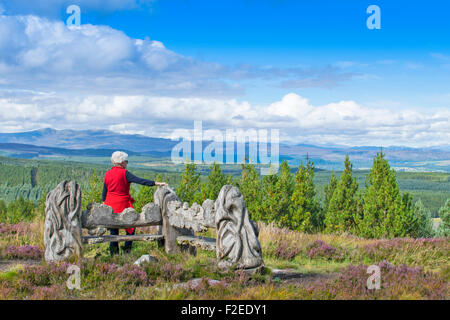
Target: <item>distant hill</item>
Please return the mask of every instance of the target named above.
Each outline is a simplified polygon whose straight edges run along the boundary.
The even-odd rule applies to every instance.
[[[137,134],[121,134],[106,130],[58,130],[47,128],[33,131],[16,133],[0,133],[0,153],[9,157],[32,158],[58,156],[109,157],[113,151],[118,150],[126,151],[131,155],[145,155],[160,158],[170,157],[171,150],[178,142],[169,139],[149,137]],[[299,144],[295,145],[280,143],[280,160],[286,159],[292,165],[297,165],[305,158],[306,154],[315,162],[316,168],[338,170],[342,169],[345,155],[349,155],[355,169],[363,169],[370,168],[374,157],[381,148],[377,146],[344,147],[340,146],[319,146],[307,144]],[[382,147],[393,168],[400,171],[437,171],[450,172],[450,150],[449,146],[426,148],[413,148],[398,146],[392,147]],[[206,147],[210,143],[205,141],[202,147]]]
[[[148,151],[166,152],[170,151],[177,142],[169,139],[155,138],[139,135],[128,135],[115,133],[107,130],[58,130],[47,128],[33,131],[17,133],[0,133],[0,142],[7,143],[26,144],[38,146],[47,146],[74,149],[122,149],[137,152],[144,153]]]

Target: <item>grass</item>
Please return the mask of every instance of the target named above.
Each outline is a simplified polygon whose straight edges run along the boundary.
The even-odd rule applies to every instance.
[[[198,250],[196,257],[185,254],[168,255],[153,242],[135,242],[131,253],[110,257],[107,243],[85,246],[83,258],[75,259],[69,263],[49,264],[41,259],[31,265],[17,258],[13,259],[2,254],[8,246],[36,246],[43,251],[43,222],[37,221],[28,224],[8,227],[6,232],[0,234],[0,259],[11,264],[0,273],[0,299],[448,299],[449,263],[449,239],[408,239],[368,240],[349,235],[306,234],[261,224],[259,237],[266,269],[264,274],[249,275],[241,272],[225,272],[218,269],[214,252]],[[367,265],[377,264],[381,269],[382,289],[375,291],[366,289]],[[68,278],[67,267],[71,264],[77,264],[81,270],[81,290],[70,290],[65,286]],[[282,281],[272,276],[272,269],[290,269],[301,274],[298,281]],[[132,264],[143,254],[154,256],[159,261],[139,267]],[[155,228],[140,228],[138,232],[155,234]],[[215,237],[215,230],[210,230],[201,236]],[[211,284],[210,279],[218,280]]]

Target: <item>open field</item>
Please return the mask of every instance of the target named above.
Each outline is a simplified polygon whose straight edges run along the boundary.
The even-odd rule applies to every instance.
[[[266,269],[264,274],[251,276],[243,273],[223,272],[216,268],[215,253],[199,250],[196,256],[178,254],[168,255],[154,243],[136,242],[131,253],[110,257],[107,243],[85,246],[84,257],[69,263],[49,264],[43,261],[43,221],[36,221],[28,224],[0,225],[0,299],[445,299],[449,298],[448,283],[450,275],[448,238],[369,240],[347,235],[340,236],[316,234],[305,234],[260,224],[260,238]],[[77,264],[81,270],[81,290],[70,290],[65,286],[69,276],[66,272],[70,263]],[[374,264],[381,267],[381,286],[379,290],[367,290],[367,267]],[[159,260],[139,267],[132,263],[143,254],[154,256]],[[153,228],[140,228],[137,232],[148,233],[156,232]],[[213,230],[204,235],[214,236]]]

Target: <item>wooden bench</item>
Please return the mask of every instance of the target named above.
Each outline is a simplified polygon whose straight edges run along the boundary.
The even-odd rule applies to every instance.
[[[158,187],[154,195],[154,202],[144,206],[141,213],[137,213],[133,208],[127,208],[121,213],[113,213],[112,208],[103,204],[93,203],[81,212],[81,193],[80,186],[74,182],[63,181],[53,190],[48,195],[46,201],[46,217],[44,227],[45,261],[58,261],[65,260],[74,255],[82,255],[82,244],[94,244],[106,242],[133,241],[157,241],[169,254],[188,251],[195,254],[195,248],[212,251],[216,251],[219,267],[258,270],[262,269],[263,265],[261,249],[258,239],[259,230],[256,224],[250,220],[242,195],[237,187],[229,185],[223,186],[216,201],[209,199],[205,200],[202,205],[195,203],[191,206],[186,203],[182,203],[173,190],[167,187]],[[159,226],[159,234],[115,235],[104,235],[109,228],[118,229],[147,226]],[[194,232],[204,232],[210,228],[216,228],[218,239],[194,236]],[[89,236],[82,236],[82,228],[89,230]]]

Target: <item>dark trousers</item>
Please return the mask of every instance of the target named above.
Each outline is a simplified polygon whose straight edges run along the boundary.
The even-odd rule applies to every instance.
[[[116,254],[119,252],[119,247],[118,242],[110,242],[110,251],[111,255]],[[131,250],[133,241],[126,241],[123,247],[124,252],[125,251],[127,251]],[[110,229],[110,234],[113,235],[119,235],[119,229]],[[136,230],[136,228],[135,227],[132,233],[128,233],[128,231],[126,231],[127,235],[134,235]]]

